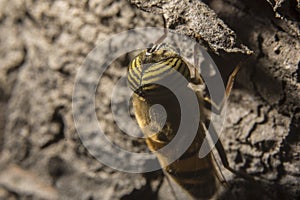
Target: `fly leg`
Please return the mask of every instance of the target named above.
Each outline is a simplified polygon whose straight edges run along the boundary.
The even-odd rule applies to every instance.
[[[212,109],[213,112],[217,114],[221,114],[223,108],[227,100],[230,95],[234,82],[235,78],[237,74],[240,69],[240,63],[234,70],[229,77],[226,87],[225,93],[223,99],[222,99],[220,104],[218,105],[209,98],[208,97],[204,97],[204,104],[206,108]]]

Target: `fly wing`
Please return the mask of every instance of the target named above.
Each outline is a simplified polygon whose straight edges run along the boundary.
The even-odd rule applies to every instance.
[[[162,185],[161,191],[168,191],[171,193],[171,197],[170,195],[166,195],[164,196],[168,196],[168,200],[180,200],[184,199],[189,200],[193,200],[194,198],[190,195],[189,195],[187,191],[186,191],[174,181],[174,179],[165,171],[163,171],[165,176],[165,180],[168,180],[163,182],[166,183]],[[162,199],[166,199],[165,197]]]
[[[202,149],[209,149],[206,151],[210,151],[210,155],[212,159],[214,166],[214,171],[216,176],[220,183],[224,185],[226,188],[227,184],[227,180],[229,179],[229,174],[225,174],[226,170],[225,171],[224,160],[227,162],[227,159],[223,146],[220,151],[219,145],[222,145],[220,140],[219,139],[216,143],[212,141],[217,136],[214,128],[212,124],[210,126],[208,131],[207,125],[203,124],[202,122],[202,126],[203,126],[206,133],[206,136],[202,144],[201,150]],[[200,149],[199,156],[200,158],[203,157],[203,151],[202,153]]]

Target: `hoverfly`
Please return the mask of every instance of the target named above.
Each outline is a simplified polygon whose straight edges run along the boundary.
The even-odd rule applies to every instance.
[[[194,90],[184,82],[179,81],[175,78],[175,73],[179,74],[185,78],[188,82],[194,85],[205,85],[198,71],[192,77],[192,70],[197,71],[197,69],[184,60],[174,49],[173,47],[165,43],[158,43],[143,51],[132,60],[128,68],[127,80],[129,86],[134,92],[132,99],[135,117],[142,131],[146,136],[146,142],[148,147],[151,151],[155,152],[169,143],[175,136],[179,127],[181,116],[179,103],[175,95],[167,88],[156,83],[157,80],[170,79],[172,84],[179,90]],[[193,198],[198,199],[207,199],[213,196],[224,182],[224,178],[220,174],[217,164],[214,160],[212,153],[200,159],[199,154],[200,147],[207,133],[207,126],[209,123],[209,115],[211,107],[216,105],[200,91],[195,91],[201,115],[197,133],[191,144],[185,152],[174,162],[164,168],[165,173],[172,179]],[[215,146],[219,154],[224,167],[232,172],[244,176],[239,172],[234,171],[229,165],[221,142],[218,140]],[[237,66],[230,76],[226,89],[226,93],[224,96],[224,102],[230,93],[234,79],[239,69]],[[150,114],[149,110],[152,106],[158,104],[163,106],[167,115],[162,121],[160,112]],[[159,163],[163,164],[168,157],[168,154],[162,154],[156,153]],[[212,135],[217,133],[208,133]]]

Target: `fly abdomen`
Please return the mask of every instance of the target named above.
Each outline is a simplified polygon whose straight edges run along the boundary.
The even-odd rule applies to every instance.
[[[193,156],[186,156],[184,154],[177,160],[166,168],[166,170],[175,181],[185,190],[192,196],[197,199],[208,199],[214,195],[217,189],[214,171],[213,172],[213,167],[211,164],[210,155],[202,159],[199,159],[197,151]]]

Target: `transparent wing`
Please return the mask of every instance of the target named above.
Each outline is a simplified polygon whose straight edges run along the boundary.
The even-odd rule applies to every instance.
[[[225,174],[226,172],[225,167],[226,163],[228,163],[226,155],[220,140],[218,140],[215,144],[212,140],[217,137],[217,133],[216,133],[214,128],[213,125],[210,126],[208,131],[207,124],[206,126],[203,122],[202,125],[203,126],[207,137],[205,138],[207,141],[204,141],[202,145],[206,145],[206,142],[210,147],[211,150],[212,148],[210,155],[212,158],[214,166],[214,169],[216,176],[220,182],[221,183],[226,187],[227,185],[227,180],[231,179],[229,178],[230,174],[229,173]],[[199,156],[201,153],[202,152],[199,152]]]
[[[163,181],[166,183],[164,185],[163,183],[161,190],[165,192],[166,191],[171,194],[171,196],[166,194],[167,195],[163,197],[163,199],[172,200],[180,200],[184,199],[189,200],[193,200],[193,197],[188,194],[183,188],[176,183],[168,173],[164,171],[165,179],[167,181]]]

